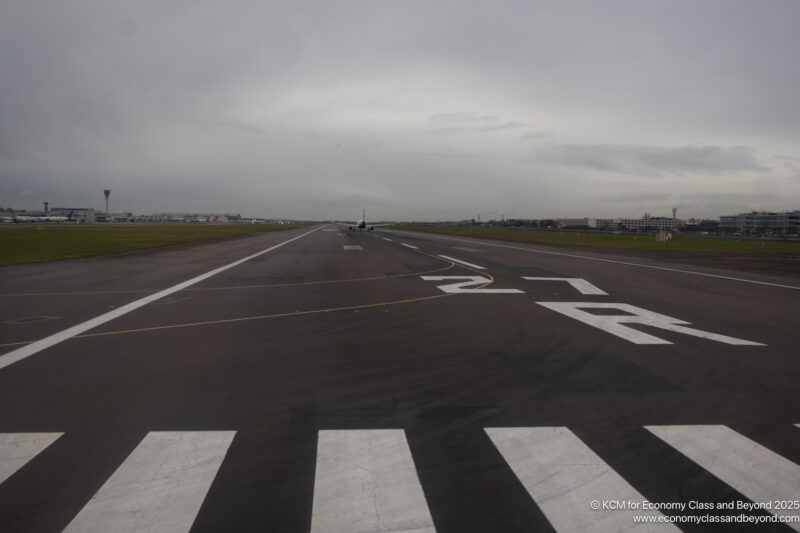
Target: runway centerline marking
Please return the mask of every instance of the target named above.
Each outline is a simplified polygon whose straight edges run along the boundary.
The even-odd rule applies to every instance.
[[[734,277],[675,268],[666,267],[616,260],[606,259],[559,252],[548,251],[530,248],[492,243],[478,242],[462,239],[442,237],[430,237],[436,239],[472,243],[478,245],[491,246],[542,254],[576,258],[608,263],[667,271],[734,281],[796,290],[800,290],[800,286],[796,286],[766,282]]]
[[[411,245],[403,243],[401,243],[401,245],[412,249],[418,249],[418,247]]]
[[[321,228],[317,228],[282,242],[266,249],[205,273],[161,291],[147,296],[77,325],[39,340],[31,344],[18,348],[0,356],[0,369],[4,368],[39,352],[133,311],[155,301],[170,295],[218,274],[315,232]]]
[[[451,261],[464,265],[481,270],[486,270],[486,268],[481,266],[476,265],[462,260],[453,258],[445,255],[440,255],[438,256],[447,260]]]

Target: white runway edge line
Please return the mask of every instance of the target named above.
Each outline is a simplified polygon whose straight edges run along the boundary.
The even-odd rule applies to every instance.
[[[800,290],[800,286],[796,286],[773,283],[719,275],[681,269],[642,264],[638,263],[607,259],[558,252],[546,251],[537,249],[483,242],[478,242],[470,240],[434,236],[430,238],[436,239],[470,243],[477,245],[491,246],[543,254],[575,258],[608,263],[674,272],[734,281],[796,290]]]
[[[723,425],[681,425],[679,426],[645,426],[646,429],[752,501],[758,503],[800,500],[800,466],[743,436]],[[796,509],[778,509],[773,508],[767,512],[786,517],[798,514]],[[785,523],[791,528],[800,531],[800,523]]]
[[[64,433],[5,433],[0,435],[0,483],[2,483],[61,436]]]
[[[308,235],[320,229],[320,227],[229,264],[218,268],[169,288],[130,303],[99,316],[28,345],[21,347],[0,356],[0,369],[26,358],[52,346],[133,311],[148,304],[205,280],[211,277]]]
[[[513,471],[552,525],[556,531],[626,531],[634,528],[633,515],[660,516],[658,510],[593,509],[591,502],[600,502],[612,500],[641,502],[647,500],[566,427],[520,427],[516,428],[485,428],[486,432]],[[659,531],[680,531],[674,525],[666,524],[639,524],[638,530],[654,530],[657,525]]]
[[[356,531],[434,533],[435,529],[403,429],[384,429],[380,430],[319,430],[311,528],[312,533]]]
[[[196,432],[150,432],[65,529],[64,532],[135,531],[189,531],[234,437],[236,431],[200,431]]]
[[[444,255],[439,255],[439,257],[464,265],[481,270],[485,270],[487,268],[480,266],[461,260],[457,259]]]

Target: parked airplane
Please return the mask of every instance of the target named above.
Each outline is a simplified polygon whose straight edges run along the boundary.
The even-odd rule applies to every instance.
[[[15,223],[20,223],[37,222],[37,217],[28,216],[24,215],[18,216],[14,213],[13,209],[9,209],[11,216],[11,220]]]
[[[65,222],[73,220],[73,211],[70,211],[67,216],[55,216],[47,215],[40,218],[40,221],[47,222]]]
[[[63,222],[72,221],[73,212],[72,211],[66,216],[52,216],[48,215],[42,216],[38,216],[16,215],[12,209],[9,209],[11,216],[9,217],[3,217],[2,222],[26,223],[47,222]]]

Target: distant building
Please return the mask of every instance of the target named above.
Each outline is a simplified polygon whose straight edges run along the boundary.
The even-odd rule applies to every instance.
[[[652,217],[646,216],[639,219],[619,219],[619,229],[633,231],[654,231],[679,229],[685,222],[685,220],[679,219],[674,219],[670,217]]]
[[[63,216],[68,217],[72,212],[72,220],[81,223],[94,223],[96,220],[94,208],[77,208],[55,207],[50,210],[51,215]]]
[[[800,211],[796,211],[779,213],[771,212],[759,212],[755,211],[748,213],[741,213],[737,215],[730,215],[720,216],[720,230],[729,232],[740,233],[744,235],[753,234],[773,233],[784,235],[796,234],[800,233]]]
[[[620,218],[612,219],[579,218],[575,219],[567,218],[556,220],[558,227],[569,229],[597,229],[607,231],[656,231],[678,229],[686,222],[681,219],[674,219],[667,217],[652,217],[646,216],[639,219]]]
[[[559,227],[570,229],[592,229],[597,228],[597,219],[587,218],[563,218],[556,221]]]

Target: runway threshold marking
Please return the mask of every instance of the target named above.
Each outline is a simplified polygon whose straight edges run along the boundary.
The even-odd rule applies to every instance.
[[[315,232],[321,228],[317,228],[224,266],[217,268],[206,273],[135,301],[77,325],[39,340],[31,344],[18,348],[0,356],[0,369],[4,368],[39,352],[96,327],[140,308],[152,302],[170,295],[218,274]]]
[[[646,499],[566,427],[522,427],[518,428],[486,428],[485,431],[522,484],[550,522],[557,531],[624,531],[632,528],[634,515],[661,516],[658,510],[627,510],[623,509],[607,510],[593,509],[589,502],[612,499],[623,501],[642,501]],[[659,530],[680,531],[670,524],[659,524]]]
[[[442,237],[431,237],[430,238],[470,243],[478,245],[490,246],[543,254],[583,259],[594,261],[659,270],[675,272],[707,277],[737,281],[741,282],[796,290],[800,290],[800,286],[796,286],[766,282],[734,277],[673,268],[656,266],[624,261],[599,258],[559,252],[555,252],[529,248],[492,243],[478,242],[462,239]]]
[[[189,531],[234,437],[236,431],[199,431],[195,432],[150,432],[65,529],[65,532],[119,531]]]
[[[403,531],[425,533],[436,533],[433,522],[403,429],[378,429],[374,430],[319,430],[311,526],[311,533],[337,531]]]
[[[64,433],[4,433],[0,435],[0,483],[3,482],[59,438]]]
[[[477,265],[458,259],[453,258],[445,255],[440,254],[438,257],[444,258],[444,259],[458,263],[462,265],[466,265],[466,266],[480,270],[486,270],[486,268],[481,266]]]
[[[646,429],[712,474],[754,502],[769,503],[784,501],[796,501],[800,499],[800,466],[723,425],[684,425],[682,426],[645,426]],[[775,515],[788,517],[796,515],[796,509],[781,509],[774,506],[768,511]],[[800,531],[800,523],[785,523],[791,528]]]

